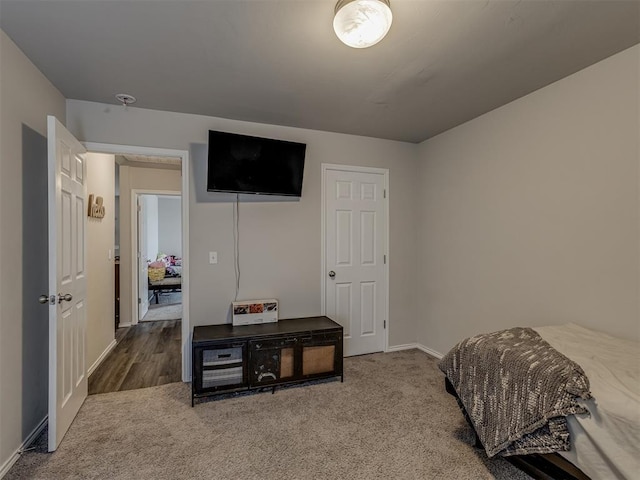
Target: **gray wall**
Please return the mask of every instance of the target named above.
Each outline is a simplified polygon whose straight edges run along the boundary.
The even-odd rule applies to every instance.
[[[640,325],[639,296],[640,253],[639,224],[639,68],[640,46],[636,46],[421,144],[419,177],[422,185],[419,203],[420,245],[419,297],[422,301],[417,329],[418,341],[444,353],[457,341],[472,334],[515,326],[534,326],[572,322],[623,337],[638,338]]]
[[[158,201],[158,251],[170,255],[174,255],[181,256],[182,249],[181,242],[181,201],[180,197],[159,196]]]
[[[147,259],[155,261],[159,252],[159,233],[158,229],[159,221],[158,206],[159,208],[158,196],[154,195],[140,195],[140,201],[142,205],[143,219],[143,225],[140,225],[140,228],[144,228],[144,234],[146,237],[146,241],[145,250]]]
[[[390,175],[390,346],[415,342],[416,210],[416,145],[371,138],[244,122],[201,116],[132,108],[69,100],[67,104],[68,126],[79,139],[94,142],[147,146],[189,150],[191,165],[191,196],[189,200],[190,230],[190,312],[192,325],[229,322],[229,307],[235,293],[233,250],[233,196],[206,192],[205,180],[208,130],[213,129],[307,143],[307,152],[302,197],[298,200],[271,199],[256,201],[250,196],[241,198],[240,213],[241,298],[277,298],[281,301],[281,318],[316,315],[321,311],[321,287],[320,188],[321,162],[389,168]],[[208,263],[208,251],[217,251],[219,264],[213,266]]]
[[[22,435],[28,435],[33,430],[37,421],[43,419],[47,414],[48,405],[46,400],[48,380],[48,307],[36,301],[37,296],[48,293],[48,209],[47,138],[41,135],[27,126],[23,125],[23,143],[22,158],[23,162],[22,181],[22,231],[23,235],[22,266],[22,397],[24,410],[22,417]],[[18,267],[18,259],[7,256],[4,263]],[[9,272],[14,268],[8,267]]]
[[[48,308],[37,303],[38,296],[46,292],[46,242],[42,222],[46,217],[46,192],[42,192],[42,181],[46,186],[46,116],[51,113],[64,123],[65,117],[65,100],[8,37],[0,30],[0,56],[2,63],[0,70],[0,247],[4,260],[0,275],[0,472],[24,441],[47,415],[47,373],[42,369],[47,367]]]

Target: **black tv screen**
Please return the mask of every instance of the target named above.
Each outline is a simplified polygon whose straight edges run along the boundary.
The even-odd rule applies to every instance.
[[[301,197],[306,144],[214,131],[209,131],[207,186],[208,191],[296,196]]]

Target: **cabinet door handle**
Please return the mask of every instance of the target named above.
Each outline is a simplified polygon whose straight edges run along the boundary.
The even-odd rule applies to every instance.
[[[307,341],[311,341],[312,340],[312,336],[307,336],[309,337],[304,337],[299,340],[303,342]]]

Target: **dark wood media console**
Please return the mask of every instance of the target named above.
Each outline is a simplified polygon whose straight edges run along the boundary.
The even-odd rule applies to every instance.
[[[276,386],[323,378],[340,377],[343,381],[343,330],[341,326],[329,318],[323,316],[281,320],[275,323],[239,326],[233,326],[229,324],[194,327],[192,343],[192,407],[196,398],[218,394],[268,387],[275,391]]]

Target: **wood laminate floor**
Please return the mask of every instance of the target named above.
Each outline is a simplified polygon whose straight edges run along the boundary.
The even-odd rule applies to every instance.
[[[122,333],[120,328],[116,333],[117,345],[97,369],[89,378],[88,394],[104,393],[148,387],[181,381],[181,319],[164,321],[144,322],[128,328]]]

